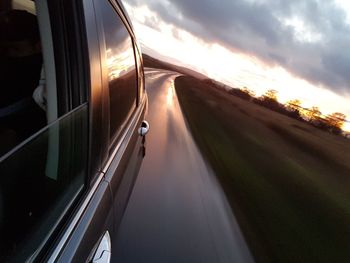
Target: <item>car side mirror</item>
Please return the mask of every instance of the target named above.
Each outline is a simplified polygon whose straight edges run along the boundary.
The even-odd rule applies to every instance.
[[[141,136],[145,136],[149,131],[150,126],[148,122],[144,120],[143,122],[142,120],[141,126],[138,130],[139,135]]]

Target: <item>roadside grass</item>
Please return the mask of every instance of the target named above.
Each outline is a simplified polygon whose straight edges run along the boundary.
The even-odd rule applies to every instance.
[[[348,162],[350,155],[350,141],[343,138],[321,131],[306,124],[228,94],[223,91],[214,89],[199,80],[191,77],[182,76],[175,79],[175,86],[179,101],[195,140],[207,160],[211,165],[221,183],[245,237],[257,262],[350,262],[350,166]]]

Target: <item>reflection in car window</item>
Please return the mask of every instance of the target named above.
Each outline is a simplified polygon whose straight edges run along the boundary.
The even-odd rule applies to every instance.
[[[39,29],[36,16],[25,10],[10,9],[8,10],[0,10],[0,81],[2,89],[0,99],[0,156],[8,151],[16,145],[46,125],[46,112],[33,100],[33,95],[39,84],[43,60],[42,55],[40,41]]]
[[[86,104],[61,120],[57,121],[51,125],[43,132],[19,149],[13,154],[0,160],[0,262],[4,261],[9,256],[17,258],[19,262],[24,262],[26,258],[35,252],[53,229],[84,184],[84,176],[86,172],[87,120],[87,106]],[[51,137],[58,138],[54,147],[49,147]]]
[[[96,1],[96,3],[99,6],[103,22],[103,26],[106,48],[106,62],[108,69],[109,95],[110,97],[110,136],[112,140],[117,136],[136,105],[137,81],[133,45],[131,38],[125,26],[118,15],[108,1]]]
[[[40,1],[41,5],[36,6],[34,2],[29,0],[16,0],[0,6],[0,83],[2,95],[0,97],[0,262],[25,262],[28,258],[40,253],[41,249],[48,239],[53,240],[53,231],[57,232],[57,227],[63,223],[62,219],[84,186],[87,163],[88,128],[88,107],[86,103],[57,120],[57,94],[51,30],[48,21],[48,8],[45,1]]]
[[[144,82],[145,78],[143,70],[144,66],[143,67],[142,54],[141,56],[140,51],[137,47],[135,50],[137,64],[138,70],[138,78],[139,90],[138,88],[139,93],[138,96],[140,100],[143,96],[143,93],[145,89],[145,84]]]

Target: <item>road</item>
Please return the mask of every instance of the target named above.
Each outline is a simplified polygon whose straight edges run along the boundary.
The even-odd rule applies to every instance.
[[[192,137],[180,108],[174,87],[174,80],[177,74],[167,71],[158,71],[148,69],[146,75],[146,85],[149,98],[149,108],[146,118],[150,124],[150,131],[147,137],[146,155],[143,163],[118,234],[117,245],[117,262],[192,262],[254,262],[225,196],[212,171],[203,158]]]

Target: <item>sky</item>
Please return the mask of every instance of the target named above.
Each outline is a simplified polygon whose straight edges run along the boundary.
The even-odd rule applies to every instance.
[[[350,1],[344,0],[224,0],[171,0],[125,0],[123,2],[130,16],[144,52],[162,59],[194,69],[230,86],[240,88],[245,86],[255,91],[259,95],[270,89],[278,90],[278,100],[283,103],[291,99],[301,99],[303,107],[319,106],[323,114],[342,112],[350,118]],[[350,131],[350,126],[348,122],[343,128]]]

